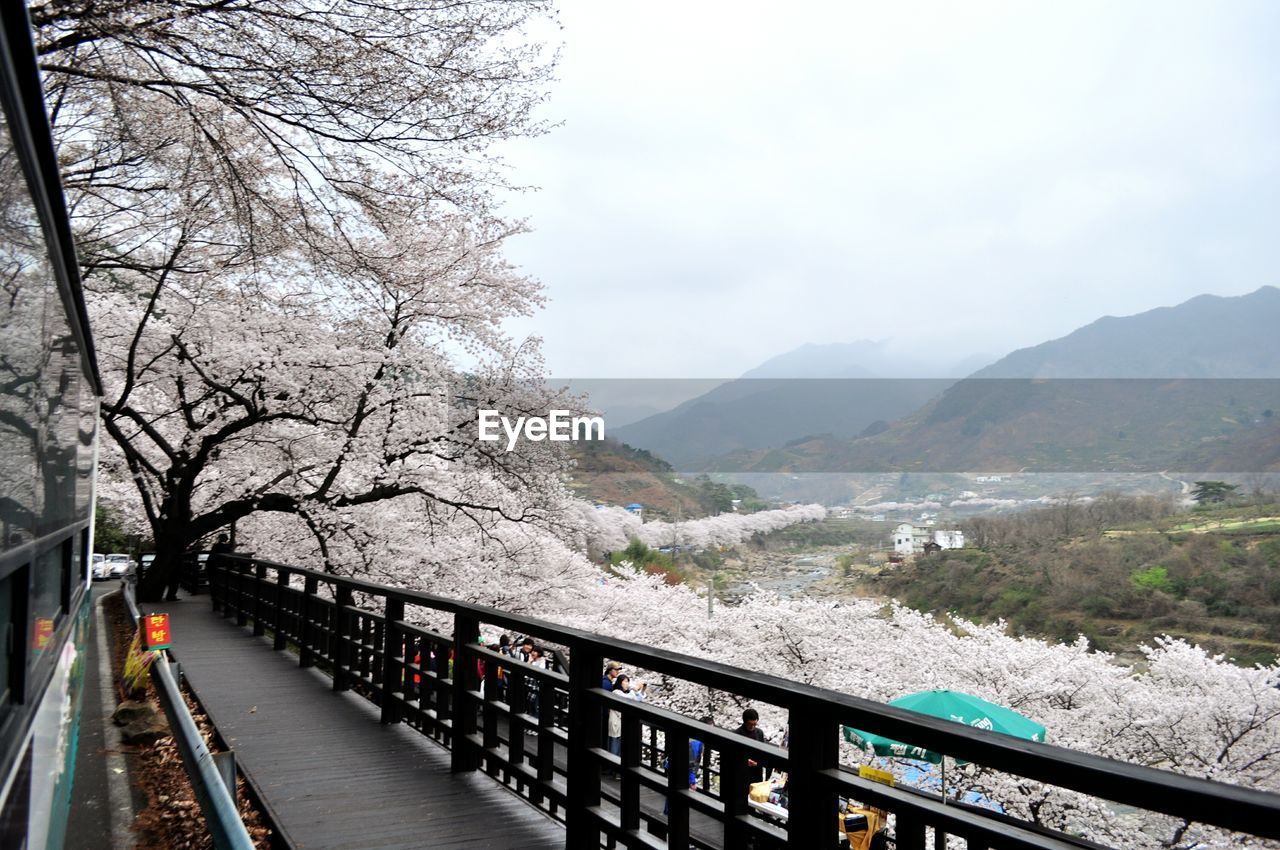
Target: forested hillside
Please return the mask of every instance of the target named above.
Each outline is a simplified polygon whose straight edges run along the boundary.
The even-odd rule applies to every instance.
[[[1100,648],[1121,652],[1160,634],[1170,634],[1232,656],[1240,663],[1269,662],[1280,652],[1280,505],[1272,501],[1168,515],[1155,500],[1115,499],[1107,510],[1115,522],[1102,522],[1092,505],[1061,506],[1014,517],[973,519],[965,527],[973,548],[935,552],[882,576],[879,587],[912,607],[934,612],[954,612],[990,620],[1005,618],[1016,631],[1071,640],[1083,632]]]
[[[708,516],[736,510],[748,512],[766,507],[751,487],[713,482],[707,476],[683,477],[676,474],[669,463],[644,449],[636,449],[612,439],[601,441],[586,441],[573,444],[571,452],[575,465],[570,484],[575,495],[586,500],[615,505],[642,504],[646,517],[673,520]]]

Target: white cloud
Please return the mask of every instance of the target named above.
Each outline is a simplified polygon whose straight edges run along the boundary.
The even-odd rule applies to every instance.
[[[1280,21],[1280,8],[1266,3],[1060,3],[791,4],[622,3],[574,0],[563,4],[564,66],[546,115],[565,124],[550,136],[508,147],[517,179],[542,185],[542,192],[513,199],[511,211],[530,216],[536,232],[515,242],[511,256],[548,285],[550,308],[515,330],[541,333],[556,374],[694,377],[736,375],[771,355],[803,343],[892,336],[947,360],[977,350],[1000,352],[1064,334],[1102,315],[1134,313],[1208,292],[1237,295],[1269,282],[1280,253],[1263,224],[1275,216],[1279,78],[1266,36]],[[903,304],[937,307],[947,321],[904,323],[894,320]]]

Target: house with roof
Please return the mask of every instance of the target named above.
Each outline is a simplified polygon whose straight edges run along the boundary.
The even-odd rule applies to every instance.
[[[928,551],[944,549],[958,549],[964,547],[964,536],[962,530],[954,528],[948,529],[910,523],[901,523],[893,531],[893,549],[896,554],[905,555],[919,555]]]

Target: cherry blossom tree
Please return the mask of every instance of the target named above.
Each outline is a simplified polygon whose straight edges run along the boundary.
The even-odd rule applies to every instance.
[[[1046,725],[1052,743],[1112,758],[1280,792],[1280,666],[1241,668],[1182,641],[1164,640],[1144,650],[1144,664],[1136,669],[1105,653],[1091,651],[1085,638],[1067,646],[1008,634],[1003,623],[979,624],[954,618],[945,623],[907,608],[864,601],[845,603],[755,595],[706,619],[705,605],[688,588],[668,588],[650,576],[624,575],[584,592],[590,611],[572,610],[561,615],[576,625],[879,701],[930,688],[958,689],[1013,708]],[[1013,816],[1113,846],[1131,848],[1274,847],[1278,845],[1153,813],[1121,812],[1098,798],[974,766],[947,772],[953,796],[973,792]],[[721,725],[734,726],[745,703],[688,682],[668,681],[639,670],[637,675],[655,682],[652,698],[694,717],[710,711]],[[845,764],[873,762],[910,782],[919,782],[919,765],[880,758],[844,745]],[[781,710],[757,703],[763,725],[778,744],[789,720]]]
[[[136,505],[155,538],[157,556],[142,593],[154,598],[183,552],[210,534],[258,511],[296,516],[324,549],[354,522],[341,513],[400,497],[464,518],[481,529],[490,514],[521,522],[540,518],[540,494],[557,489],[546,451],[496,454],[477,445],[467,415],[478,405],[538,411],[541,366],[535,346],[512,346],[501,333],[502,320],[537,308],[540,288],[502,261],[502,243],[521,228],[493,213],[493,190],[504,182],[488,147],[495,141],[540,131],[531,115],[554,65],[528,30],[552,16],[545,1],[444,3],[422,0],[336,5],[294,0],[190,4],[167,0],[97,3],[51,0],[29,7],[107,389],[101,416],[116,449],[105,456],[106,476],[132,481]],[[469,479],[479,474],[500,483],[483,491]]]
[[[781,509],[761,511],[748,514],[726,513],[679,522],[656,521],[642,522],[640,517],[620,507],[603,505],[589,505],[579,501],[573,508],[587,546],[596,551],[617,551],[625,548],[630,539],[637,538],[650,547],[679,546],[700,550],[737,544],[757,534],[766,534],[798,523],[818,521],[828,514],[822,505],[796,505]]]

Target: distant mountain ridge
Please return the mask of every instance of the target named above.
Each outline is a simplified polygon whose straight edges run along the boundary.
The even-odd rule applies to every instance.
[[[909,414],[961,376],[960,365],[941,366],[894,356],[888,340],[861,340],[850,343],[809,344],[773,357],[742,375],[670,410],[612,429],[611,433],[632,446],[647,449],[683,469],[700,469],[715,457],[726,453],[766,449],[820,433],[849,438],[887,427],[889,421]]]
[[[1173,307],[1163,307],[1126,317],[1104,317],[1061,338],[1018,350],[969,376],[975,378],[1280,378],[1280,288],[1265,286],[1247,295],[1232,297],[1201,295]]]
[[[712,458],[733,451],[765,449],[816,434],[829,434],[846,438],[888,427],[888,422],[908,414],[949,386],[952,380],[810,379],[748,379],[729,382],[672,410],[613,430],[612,435],[632,446],[647,449],[683,470],[705,469]]]
[[[1105,317],[1057,340],[1017,351],[950,386],[916,410],[875,433],[856,438],[833,434],[752,451],[732,450],[702,467],[724,471],[809,471],[1116,470],[1200,469],[1239,472],[1280,468],[1280,379],[1280,290],[1269,286],[1239,297],[1199,296],[1184,303],[1121,318]]]

